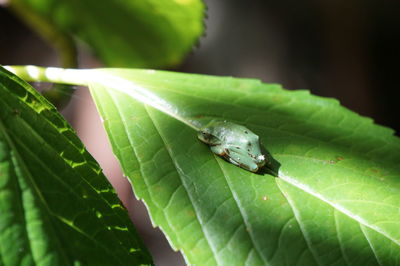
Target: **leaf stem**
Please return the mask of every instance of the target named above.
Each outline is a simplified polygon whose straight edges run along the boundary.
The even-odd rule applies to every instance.
[[[133,81],[122,78],[115,75],[109,74],[105,71],[100,69],[67,69],[51,67],[47,68],[28,65],[29,66],[5,66],[5,68],[27,81],[44,82],[58,83],[75,85],[79,85],[91,87],[95,84],[117,91],[124,93],[142,103],[153,107],[182,122],[197,131],[199,130],[202,125],[197,119],[192,119],[184,115],[184,111],[180,109],[175,105],[167,101],[151,91],[138,85]]]
[[[8,71],[12,72],[17,75],[21,78],[29,82],[46,82],[64,84],[77,85],[88,86],[88,80],[84,73],[91,70],[84,69],[67,69],[51,67],[41,67],[30,65],[22,66],[16,65],[14,66],[4,66]]]

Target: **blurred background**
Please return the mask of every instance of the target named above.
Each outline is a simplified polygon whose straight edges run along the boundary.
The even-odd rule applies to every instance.
[[[362,115],[372,117],[376,123],[395,129],[397,136],[400,131],[399,99],[400,29],[400,0],[344,0],[328,1],[306,0],[301,1],[289,0],[277,1],[255,0],[251,1],[239,0],[207,0],[206,33],[181,66],[173,70],[184,72],[252,78],[256,78],[268,83],[278,83],[289,89],[306,89],[317,95],[337,98],[346,107]],[[182,256],[170,249],[168,243],[159,230],[152,227],[143,204],[134,199],[130,186],[122,176],[117,163],[113,155],[95,108],[87,89],[79,87],[74,94],[70,103],[63,112],[89,150],[99,163],[129,210],[133,220],[154,257],[156,265],[185,265]],[[54,49],[22,22],[11,11],[0,7],[0,65],[29,64],[47,66],[58,66],[58,59]],[[81,68],[102,67],[101,63],[82,47],[79,51],[79,64]]]

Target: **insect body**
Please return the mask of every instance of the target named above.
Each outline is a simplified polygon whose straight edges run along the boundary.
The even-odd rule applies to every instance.
[[[236,165],[252,172],[257,172],[266,162],[265,156],[261,153],[259,141],[259,137],[251,131],[245,127],[237,124],[225,121],[212,121],[198,131],[198,138],[205,143],[209,145],[212,151],[216,154],[222,156],[230,162]]]

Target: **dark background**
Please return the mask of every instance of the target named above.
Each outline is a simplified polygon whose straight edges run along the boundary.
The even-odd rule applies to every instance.
[[[399,98],[400,28],[400,0],[344,0],[328,1],[312,0],[294,1],[290,0],[276,1],[263,1],[209,1],[209,15],[207,35],[202,41],[199,47],[184,65],[183,71],[222,75],[259,78],[265,82],[279,83],[289,89],[306,89],[317,95],[338,98],[343,105],[360,114],[371,117],[378,123],[392,128],[400,133]]]
[[[267,82],[279,83],[289,89],[307,89],[318,95],[337,98],[345,106],[360,114],[372,117],[377,123],[390,127],[400,133],[400,120],[398,104],[400,49],[400,0],[341,0],[331,1],[309,0],[298,1],[290,0],[277,1],[257,0],[248,1],[242,0],[208,0],[207,34],[201,38],[199,46],[194,48],[192,53],[178,70],[187,72],[257,78]],[[56,56],[50,47],[5,9],[0,9],[0,64],[22,64],[55,65]],[[83,67],[89,64],[81,59]]]
[[[274,1],[257,0],[249,1],[208,0],[207,34],[201,38],[199,46],[194,48],[181,68],[175,69],[181,71],[218,75],[228,75],[240,77],[253,77],[268,82],[279,83],[289,89],[307,89],[318,95],[337,98],[345,106],[363,115],[370,116],[378,123],[400,131],[400,120],[398,104],[400,49],[400,0],[346,0],[326,1],[312,0],[296,1],[292,0]],[[17,64],[55,65],[56,56],[53,50],[9,12],[0,8],[0,64]],[[83,66],[88,64],[81,59]]]
[[[306,89],[317,95],[338,98],[343,105],[360,114],[371,117],[379,124],[395,129],[398,135],[400,131],[399,101],[400,25],[400,0],[343,0],[331,1],[309,0],[298,1],[292,0],[275,1],[257,0],[250,1],[228,0],[208,0],[207,34],[200,39],[199,47],[195,47],[182,66],[174,70],[186,72],[256,78],[269,83],[279,83],[288,89]],[[166,241],[159,232],[151,228],[146,212],[140,203],[133,201],[129,185],[122,179],[116,162],[111,159],[112,155],[104,155],[104,149],[99,143],[100,139],[108,145],[100,124],[97,120],[96,113],[87,91],[78,91],[72,102],[64,112],[67,118],[77,130],[84,143],[99,162],[131,213],[135,223],[153,254],[157,265],[183,265],[182,257],[170,250]],[[57,57],[54,50],[6,9],[0,7],[0,64],[28,64],[48,66],[57,66]],[[102,65],[88,53],[81,49],[79,59],[81,67],[97,67]]]

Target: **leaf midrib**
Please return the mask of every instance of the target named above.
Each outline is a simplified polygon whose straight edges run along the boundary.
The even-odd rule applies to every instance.
[[[169,87],[163,87],[162,89],[163,91],[172,92],[181,95],[208,101],[220,104],[228,105],[234,107],[242,109],[249,109],[253,111],[255,109],[264,111],[273,110],[273,107],[268,109],[262,108],[255,106],[250,107],[248,106],[238,105],[233,102],[229,101],[221,101],[216,98],[210,98],[201,96],[197,94],[191,94],[181,90],[172,89]],[[322,102],[325,108],[337,107],[338,105],[341,109],[349,111],[340,106],[339,102],[335,102],[335,99],[329,98],[325,98],[319,99],[314,96],[316,100],[312,102],[314,105],[316,101]],[[378,139],[388,145],[392,145],[394,143],[388,143],[387,138],[383,137],[382,138],[380,133],[378,138],[375,134],[371,134],[371,137]],[[366,117],[360,116],[362,120],[363,124],[368,123],[371,125],[378,127],[378,125],[374,124],[372,120]],[[393,130],[388,128],[384,128],[386,134],[385,137],[393,136]],[[237,93],[243,93],[247,96],[250,94],[246,91],[242,90]],[[140,81],[138,85],[135,81],[128,80],[136,86],[139,85],[140,87]],[[282,93],[276,92],[271,93],[271,95],[282,95]],[[284,117],[288,117],[280,113],[271,112],[276,115],[280,115]],[[351,112],[349,113],[353,116],[359,116],[355,113]],[[264,93],[260,92],[262,96],[267,97]],[[289,91],[285,93],[292,92],[300,92],[298,91]],[[328,128],[333,131],[335,127]],[[294,133],[289,131],[282,131],[288,133]],[[347,130],[347,132],[351,133],[354,131]],[[310,93],[308,97],[313,97]],[[190,84],[194,87],[195,87],[195,84]],[[302,136],[304,135],[299,134],[295,135]],[[285,104],[290,106],[290,103]],[[147,86],[141,85],[145,88]],[[197,87],[202,88],[201,85]],[[279,105],[283,107],[283,104]],[[362,124],[358,124],[359,127]],[[275,127],[270,129],[276,129]],[[228,92],[232,91],[226,90]],[[294,99],[291,100],[294,101]],[[397,143],[400,144],[400,142]]]
[[[21,157],[6,129],[4,125],[2,120],[0,118],[0,129],[3,133],[9,147],[13,152],[15,160],[17,160],[18,164],[21,169],[21,174],[25,174],[25,176],[33,187],[33,189],[43,205],[45,211],[51,214],[51,213],[39,189],[34,181],[30,172]],[[32,247],[32,243],[34,242],[31,238],[27,228],[28,223],[25,214],[26,214],[24,201],[22,197],[20,197],[20,201],[23,212],[21,215],[23,216],[24,228],[24,235],[28,241],[29,249],[31,253],[33,261],[37,264],[38,263],[37,258],[34,254]],[[58,238],[54,238],[57,245],[58,254],[61,254],[61,258],[67,263],[67,256]],[[51,226],[51,233],[55,236],[55,226],[51,220],[52,219],[48,219],[48,222]],[[21,191],[19,180],[17,180],[18,190]],[[15,163],[13,161],[13,166]],[[21,193],[18,194],[21,196]]]
[[[329,163],[328,164],[329,160],[320,159],[315,157],[305,156],[293,154],[285,153],[276,153],[272,154],[275,156],[288,157],[293,157],[298,158],[302,160],[307,160],[324,164],[333,165]],[[364,176],[369,177],[374,179],[377,177],[370,174],[363,172],[356,168],[352,168],[339,163],[334,163],[335,167],[340,168],[353,172],[357,172]],[[327,189],[328,188],[325,188],[320,191],[323,191]]]
[[[264,112],[270,110],[275,116],[280,116],[284,118],[290,118],[290,116],[284,114],[271,111],[273,109],[272,107],[268,109],[263,108],[259,108],[256,106],[251,107],[246,105],[247,106],[239,105],[235,104],[229,101],[219,101],[218,98],[212,98],[202,97],[196,94],[188,94],[183,91],[174,90],[167,87],[163,87],[163,90],[194,98],[205,100],[218,104],[222,104],[241,109],[249,110],[254,112],[254,109],[262,110]],[[269,127],[264,125],[249,123],[247,118],[245,122],[248,125],[252,125],[256,127],[260,127],[276,131],[297,137],[298,138],[307,139],[315,142],[316,140],[322,144],[332,144],[332,141],[328,141],[310,137],[306,135],[291,131],[285,130],[281,128]],[[378,138],[375,134],[370,136],[374,139],[383,142],[385,146],[390,146],[396,144],[400,144],[400,142],[389,142],[388,139],[389,133],[393,134],[391,130],[386,128],[386,133],[383,138],[381,133]],[[340,136],[346,135],[347,136],[354,134],[354,131],[342,127],[341,130],[345,132]],[[325,126],[324,129],[335,133],[336,128],[332,126],[330,127]],[[365,117],[360,117],[364,120],[362,124],[368,123],[372,126],[379,126],[374,124],[370,121],[367,121]],[[127,81],[131,82],[134,86],[142,86],[130,80]],[[360,155],[360,152],[355,151],[351,151],[351,153],[356,155]],[[322,99],[325,101],[329,101],[329,99]],[[361,123],[357,125],[361,127]],[[355,116],[356,114],[351,113]],[[166,114],[170,116],[167,112]],[[164,111],[160,111],[164,113]]]
[[[359,216],[355,214],[354,214],[350,211],[346,211],[346,209],[341,207],[334,203],[333,203],[326,199],[321,195],[312,191],[312,189],[306,189],[307,185],[306,184],[302,184],[298,182],[293,182],[289,176],[285,176],[280,171],[279,176],[279,178],[291,185],[320,200],[324,202],[336,210],[342,213],[351,219],[357,221],[358,223],[367,227],[381,235],[385,237],[397,245],[400,246],[400,240],[398,240],[394,239],[385,233],[362,219],[358,218]]]
[[[42,194],[33,179],[31,173],[27,170],[28,168],[23,164],[26,173],[28,173],[29,179],[31,184],[33,185],[37,195],[45,208],[46,212],[50,215],[57,218],[61,222],[65,224],[76,231],[92,241],[97,244],[101,247],[108,253],[108,249],[103,244],[81,230],[73,226],[72,222],[70,223],[66,222],[69,221],[52,212],[46,202]],[[69,186],[55,173],[41,160],[27,147],[23,141],[19,139],[18,143],[27,150],[26,151],[30,152],[32,158],[36,160],[41,164],[43,168],[48,170],[52,175],[50,176],[56,176],[58,181],[71,193],[78,197],[80,196]],[[30,132],[35,135],[38,143],[40,142],[45,144],[48,150],[51,150],[57,154],[59,153],[42,138],[40,134],[37,134],[36,130],[24,119],[21,117],[20,121],[24,124],[24,126],[30,129],[26,132]],[[75,172],[80,176],[82,181],[86,183],[89,187],[95,191],[98,190],[91,185],[79,172]],[[78,148],[64,135],[60,134],[69,145],[73,145],[74,148]],[[109,253],[111,255],[122,265],[124,264],[120,257]],[[58,131],[59,128],[46,118],[46,122],[51,125]],[[55,232],[55,227],[49,218],[49,223],[53,226],[52,230],[52,234],[57,235]],[[101,200],[111,208],[113,207],[100,195],[98,196],[103,198]],[[54,237],[57,241],[60,251],[62,246],[59,242],[58,237]],[[23,162],[22,157],[18,154],[20,165]],[[8,145],[12,145],[12,149],[17,153],[14,143]],[[2,105],[11,110],[7,103],[3,101],[4,105]],[[111,231],[115,238],[118,239],[118,237],[113,230]],[[6,132],[2,123],[1,126],[1,131]],[[106,228],[106,224],[101,220],[99,221],[103,224],[103,228]],[[129,254],[127,247],[123,246],[127,254]],[[10,137],[7,135],[9,141],[11,141]],[[65,253],[62,257],[66,257]],[[121,222],[119,215],[118,218]],[[70,165],[65,162],[68,166]]]

